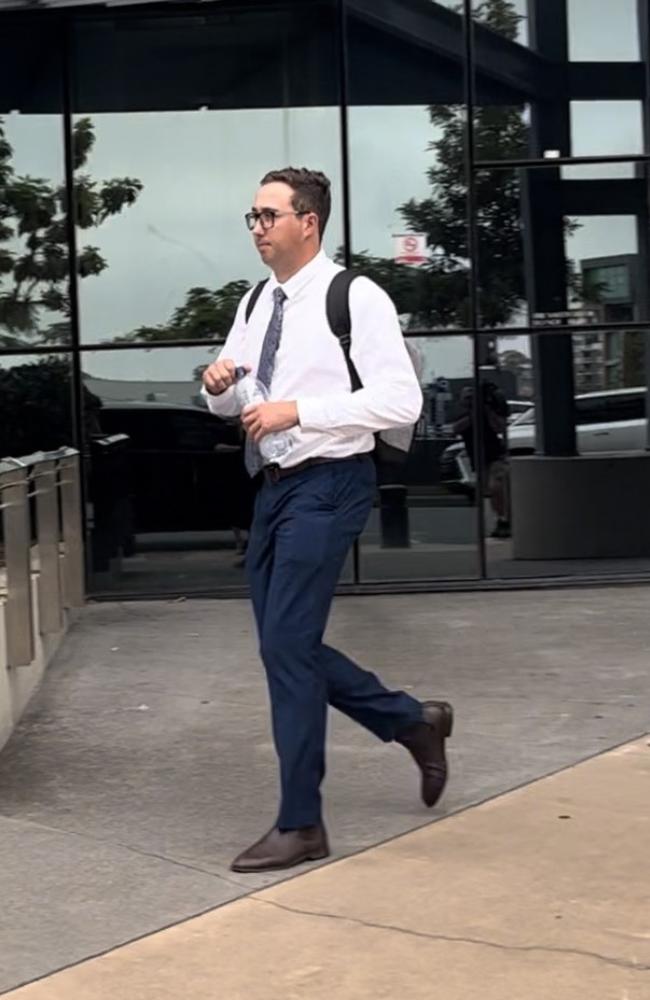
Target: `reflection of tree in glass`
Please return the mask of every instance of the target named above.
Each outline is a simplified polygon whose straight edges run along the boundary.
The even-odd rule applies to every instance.
[[[71,374],[69,359],[59,356],[49,356],[0,371],[0,457],[9,455],[18,456],[30,454],[37,450],[52,450],[72,443]],[[83,390],[84,416],[87,434],[98,430],[97,414],[102,402],[84,385]]]
[[[427,171],[432,190],[431,197],[421,201],[411,200],[400,209],[411,230],[426,233],[431,251],[431,263],[420,280],[431,282],[433,309],[415,320],[418,324],[443,322],[446,315],[439,316],[436,309],[438,289],[448,286],[451,290],[442,302],[451,304],[457,325],[468,325],[469,314],[465,152],[465,110],[463,106],[434,106],[429,108],[430,122],[442,130],[442,136],[429,146],[436,154],[436,164]],[[479,303],[482,326],[491,327],[507,323],[524,298],[524,278],[522,262],[520,189],[516,171],[479,171],[475,176],[475,196],[478,262]],[[529,133],[523,106],[478,105],[474,112],[474,142],[476,159],[489,160],[518,159],[526,154]],[[474,19],[510,40],[516,40],[520,18],[510,0],[486,0],[474,9]]]
[[[399,208],[409,230],[426,234],[430,253],[430,263],[418,268],[408,267],[364,253],[353,256],[352,265],[378,282],[391,294],[401,315],[407,315],[410,330],[469,325],[469,265],[468,256],[465,109],[463,105],[434,105],[429,108],[430,121],[442,134],[428,146],[437,159],[427,174],[432,190],[430,197],[419,201],[412,199]],[[508,324],[525,297],[522,255],[520,184],[514,170],[477,172],[475,180],[479,308],[484,328]],[[523,106],[478,105],[473,113],[475,159],[492,160],[518,159],[526,155],[529,131]],[[485,0],[474,8],[474,20],[515,42],[521,18],[511,0]]]
[[[42,179],[16,175],[12,165],[13,152],[0,118],[0,329],[0,346],[21,348],[35,342],[50,344],[65,342],[69,337],[68,249],[66,223],[67,204],[65,187]],[[117,178],[97,183],[83,171],[96,139],[91,119],[83,118],[73,126],[76,225],[81,231],[95,228],[133,203],[142,189],[142,182],[131,178]],[[78,250],[77,270],[80,278],[100,274],[108,265],[96,247],[88,245]],[[41,330],[43,313],[61,314],[65,319],[49,323]]]
[[[231,327],[240,300],[250,287],[250,283],[245,280],[236,280],[228,283],[221,288],[214,291],[201,287],[192,288],[186,293],[186,302],[175,310],[168,324],[153,326],[143,326],[123,336],[114,338],[114,342],[147,342],[194,339],[199,340],[207,340],[226,335]]]

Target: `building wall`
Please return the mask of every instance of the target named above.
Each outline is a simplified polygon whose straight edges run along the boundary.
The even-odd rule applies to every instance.
[[[434,587],[504,579],[644,573],[645,560],[516,561],[509,540],[491,540],[494,514],[485,496],[489,470],[460,468],[449,425],[461,408],[464,389],[488,380],[535,406],[532,431],[520,447],[558,456],[592,452],[606,438],[625,450],[646,448],[645,418],[628,428],[585,428],[575,421],[575,394],[647,385],[647,129],[645,0],[605,5],[596,23],[581,0],[470,4],[471,26],[454,3],[284,0],[253,4],[232,2],[86,10],[81,7],[0,13],[1,191],[8,195],[0,237],[0,453],[14,454],[76,441],[85,451],[91,588],[98,593],[214,592],[244,587],[241,552],[253,500],[241,470],[239,430],[208,418],[197,393],[201,369],[217,355],[243,291],[264,274],[242,220],[261,176],[270,168],[296,162],[326,171],[335,197],[325,243],[328,253],[374,278],[392,295],[416,358],[427,402],[404,476],[410,547],[387,546],[382,496],[342,580],[344,584]],[[625,262],[632,276],[629,303],[589,279],[589,263]],[[425,237],[425,260],[414,267],[395,262],[395,237],[406,232]],[[75,197],[79,208],[74,227],[66,212]]]

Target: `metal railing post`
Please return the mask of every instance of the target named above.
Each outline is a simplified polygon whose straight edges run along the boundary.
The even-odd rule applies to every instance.
[[[28,468],[15,460],[0,462],[0,503],[2,518],[7,584],[6,603],[6,642],[8,667],[28,666],[34,658],[33,613],[31,581],[31,546],[28,489]]]
[[[80,454],[72,449],[65,449],[65,453],[58,458],[58,479],[61,508],[64,560],[63,558],[64,604],[66,608],[78,608],[84,605],[85,586],[84,547],[83,543],[80,478]]]
[[[39,565],[38,585],[39,603],[39,629],[42,634],[59,632],[63,626],[59,534],[59,512],[56,461],[50,458],[34,462],[31,475],[36,505],[36,539],[38,547]]]

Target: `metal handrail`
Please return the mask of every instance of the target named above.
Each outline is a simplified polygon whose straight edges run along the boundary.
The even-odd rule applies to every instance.
[[[63,626],[64,609],[82,606],[84,598],[84,552],[82,530],[80,485],[80,453],[74,449],[66,447],[56,450],[0,459],[0,514],[5,553],[5,604],[7,663],[12,668],[30,664],[34,660],[35,620],[40,634],[57,633]],[[30,501],[34,501],[35,543],[32,547]],[[36,580],[36,614],[32,580],[34,575]],[[39,559],[32,565],[32,548]]]

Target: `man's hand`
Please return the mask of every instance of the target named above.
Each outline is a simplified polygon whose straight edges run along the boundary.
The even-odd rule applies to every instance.
[[[268,402],[247,406],[242,413],[242,423],[248,435],[257,443],[266,435],[270,433],[287,430],[299,424],[298,409],[295,401],[280,401],[278,402]]]
[[[210,365],[203,373],[202,380],[207,391],[212,395],[216,396],[220,395],[236,382],[235,375],[236,364],[231,360],[218,360]],[[250,372],[250,367],[246,365],[246,370]]]

